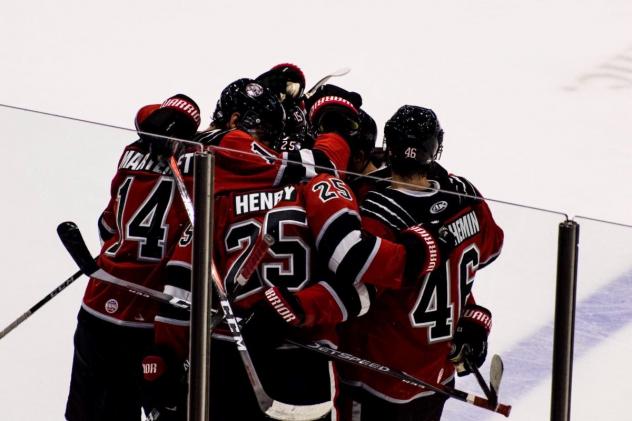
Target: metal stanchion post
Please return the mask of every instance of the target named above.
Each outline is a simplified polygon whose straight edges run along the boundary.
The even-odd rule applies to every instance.
[[[195,205],[194,214],[192,270],[192,300],[190,334],[190,364],[188,421],[209,421],[210,353],[211,296],[210,272],[212,251],[213,225],[213,201],[214,159],[213,155],[206,153],[196,153],[194,160],[194,201]]]
[[[578,255],[579,226],[576,222],[568,220],[560,224],[559,229],[556,296],[553,353],[551,408],[551,421],[570,421],[572,374],[575,310],[576,306],[576,290]]]

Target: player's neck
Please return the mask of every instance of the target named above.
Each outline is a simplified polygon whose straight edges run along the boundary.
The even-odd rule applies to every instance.
[[[365,175],[375,171],[378,169],[373,163],[369,161],[362,172],[362,174],[364,174]]]
[[[400,187],[411,189],[424,190],[432,186],[426,176],[417,174],[405,177],[398,174],[392,173],[392,187],[395,188],[402,188]]]

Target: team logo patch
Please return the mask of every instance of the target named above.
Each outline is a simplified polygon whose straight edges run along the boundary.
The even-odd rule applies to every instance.
[[[105,311],[110,314],[111,314],[115,313],[118,309],[119,305],[116,299],[109,299],[105,304]]]
[[[246,94],[251,97],[255,98],[260,96],[263,92],[263,87],[257,83],[249,83],[245,88]]]
[[[448,204],[446,201],[441,201],[435,203],[431,206],[430,211],[432,214],[436,214],[441,212],[447,208]]]

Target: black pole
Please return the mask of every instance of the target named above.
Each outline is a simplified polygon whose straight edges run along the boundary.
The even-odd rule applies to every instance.
[[[576,302],[576,292],[579,236],[579,226],[576,222],[568,220],[559,225],[557,275],[553,352],[552,379],[551,410],[551,421],[570,421],[574,330]]]
[[[194,212],[192,271],[192,299],[190,333],[190,365],[188,421],[205,421],[209,420],[210,352],[211,300],[210,273],[212,250],[213,226],[213,175],[214,159],[212,155],[205,153],[196,153],[194,159],[194,201],[195,205]]]

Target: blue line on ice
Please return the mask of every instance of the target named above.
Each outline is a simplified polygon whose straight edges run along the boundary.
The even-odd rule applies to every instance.
[[[592,348],[598,347],[607,338],[623,327],[632,322],[632,307],[629,303],[629,299],[632,295],[632,270],[629,270],[604,286],[577,304],[575,320],[574,353],[575,363]],[[553,320],[532,335],[518,342],[502,355],[506,367],[500,393],[502,401],[508,403],[516,402],[532,389],[551,376],[553,337]],[[444,419],[460,419],[466,421],[488,419],[488,414],[495,418],[493,413],[487,413],[476,408],[466,410],[460,404],[458,408],[454,405],[445,407]],[[469,378],[459,379],[459,388],[482,394],[476,382]],[[487,363],[482,370],[488,370]]]

